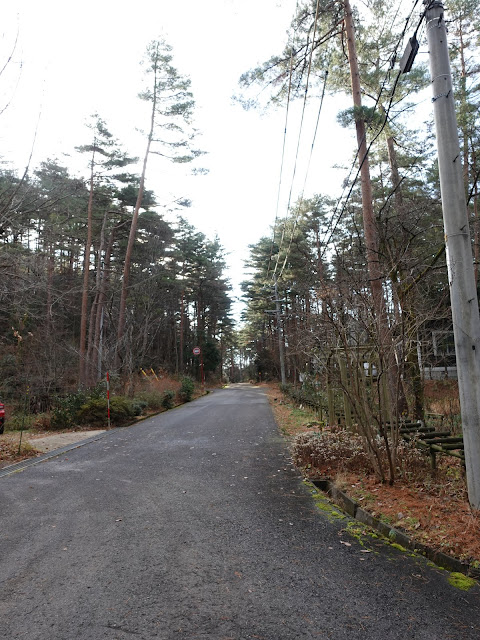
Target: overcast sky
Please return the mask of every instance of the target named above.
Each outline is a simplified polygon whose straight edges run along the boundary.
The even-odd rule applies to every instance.
[[[203,134],[197,145],[208,152],[201,164],[210,170],[208,176],[190,176],[190,167],[164,167],[153,158],[147,174],[147,188],[154,190],[161,205],[181,196],[192,200],[194,205],[183,214],[210,238],[216,233],[229,254],[230,276],[235,286],[243,279],[243,261],[248,256],[247,245],[256,242],[263,235],[268,235],[275,218],[285,117],[284,108],[264,114],[244,110],[231,99],[237,91],[240,74],[282,50],[297,0],[155,0],[139,0],[125,5],[111,0],[85,0],[74,4],[59,0],[14,0],[0,9],[2,35],[0,68],[9,57],[18,31],[18,42],[12,61],[0,78],[0,110],[9,105],[0,118],[0,154],[20,170],[26,165],[38,121],[32,166],[55,156],[75,173],[82,171],[85,160],[74,153],[74,147],[90,140],[84,125],[89,115],[97,111],[112,132],[133,155],[143,156],[144,141],[135,129],[148,127],[147,115],[137,96],[142,84],[141,59],[148,41],[162,35],[173,47],[174,64],[182,74],[190,76],[197,105],[195,123]],[[319,133],[305,195],[321,192],[336,196],[346,171],[331,168],[337,163],[349,163],[355,146],[353,135],[335,124],[339,104],[327,96],[322,112]],[[319,100],[312,98],[307,115],[300,162],[293,188],[293,201],[302,191]],[[292,160],[297,142],[299,109],[293,112],[288,129],[288,161],[284,172],[279,215],[284,218],[292,177]]]

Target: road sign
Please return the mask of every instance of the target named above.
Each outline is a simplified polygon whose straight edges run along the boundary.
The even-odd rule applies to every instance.
[[[196,355],[200,355],[201,351],[200,347],[194,347],[193,350],[193,354]]]

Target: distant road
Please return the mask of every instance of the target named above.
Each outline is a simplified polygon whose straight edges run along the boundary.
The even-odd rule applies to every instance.
[[[465,593],[447,584],[448,573],[428,566],[423,558],[413,558],[379,542],[369,554],[343,530],[347,521],[330,522],[314,505],[311,495],[291,462],[285,445],[279,434],[263,391],[248,385],[235,385],[126,429],[112,430],[104,438],[0,480],[0,639],[56,640],[149,639],[268,640],[318,639],[373,640],[480,639],[480,587]]]

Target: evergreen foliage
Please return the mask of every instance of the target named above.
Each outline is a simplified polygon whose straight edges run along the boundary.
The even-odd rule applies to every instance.
[[[190,348],[199,343],[205,351],[205,373],[220,379],[222,355],[228,347],[233,325],[230,315],[230,284],[226,278],[224,252],[217,237],[211,240],[183,219],[167,222],[157,210],[162,197],[144,188],[145,168],[141,176],[129,173],[128,168],[137,160],[126,153],[97,113],[89,123],[89,141],[75,149],[89,158],[86,179],[75,177],[56,159],[47,159],[32,172],[19,176],[11,169],[0,168],[0,332],[2,372],[0,394],[6,401],[21,404],[27,388],[33,411],[49,410],[57,396],[68,396],[57,403],[53,423],[58,428],[71,425],[75,418],[69,395],[74,388],[91,389],[110,372],[119,390],[143,367],[195,376],[200,375]],[[147,153],[157,153],[169,161],[186,163],[203,154],[190,146],[196,134],[191,122],[194,103],[189,79],[180,75],[172,65],[171,48],[162,40],[149,44],[144,68],[148,82],[140,97],[152,104],[152,122]],[[183,197],[177,199],[177,207],[190,207],[190,199]],[[169,400],[147,399],[158,407]]]
[[[105,428],[107,424],[108,407],[106,398],[97,398],[89,401],[81,407],[78,413],[78,421],[80,424],[87,425],[91,427]],[[110,401],[110,416],[111,424],[117,427],[125,425],[131,422],[135,414],[135,409],[134,405],[128,398],[121,396],[115,396]]]
[[[181,381],[180,396],[184,402],[189,402],[192,400],[195,387],[193,379],[189,377],[183,377]]]
[[[174,407],[174,403],[175,393],[173,390],[166,390],[163,395],[162,402],[162,407],[168,410],[168,409],[172,409]]]
[[[321,402],[330,422],[352,419],[367,443],[368,454],[378,460],[378,476],[393,482],[399,448],[395,430],[407,414],[417,419],[423,419],[422,376],[426,366],[454,365],[450,355],[432,347],[436,333],[448,335],[452,327],[437,165],[433,155],[431,131],[426,126],[413,129],[409,117],[418,93],[429,84],[425,66],[418,61],[410,73],[400,75],[397,65],[405,37],[405,24],[397,10],[374,0],[352,14],[349,2],[307,0],[298,4],[285,49],[239,79],[245,95],[240,98],[250,105],[252,89],[274,105],[321,91],[328,71],[328,91],[352,95],[353,106],[337,115],[342,125],[356,132],[358,146],[342,197],[335,203],[321,194],[297,201],[274,227],[271,238],[263,238],[250,248],[250,278],[242,284],[247,306],[243,339],[253,354],[257,378],[279,377],[279,340],[285,343],[287,380],[302,389],[292,391],[307,404],[319,388],[329,392]],[[474,258],[478,265],[480,238],[478,219],[478,113],[478,18],[473,0],[457,0],[451,5],[453,39],[452,50],[459,129],[463,147],[464,180],[471,213]],[[392,426],[392,451],[385,438],[386,454],[383,458],[375,437],[386,421]],[[274,310],[274,278],[278,291],[279,314]]]

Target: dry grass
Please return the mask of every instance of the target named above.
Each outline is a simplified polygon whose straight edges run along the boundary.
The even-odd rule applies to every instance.
[[[23,435],[21,445],[20,442],[20,432],[12,432],[0,435],[0,467],[6,466],[25,459],[36,456],[40,453],[27,441],[27,437],[25,433]]]
[[[166,372],[161,370],[154,371],[150,369],[145,371],[134,378],[134,387],[126,390],[128,392],[137,395],[143,391],[146,392],[154,391],[159,393],[163,393],[168,390],[173,390],[176,394],[180,390],[181,384],[179,380],[172,377]]]
[[[31,419],[23,432],[21,448],[19,452],[20,431],[8,431],[0,436],[0,468],[28,458],[37,456],[42,453],[35,448],[34,443],[35,439],[53,435],[50,426],[50,414],[39,414]],[[172,390],[177,395],[174,404],[181,404],[178,394],[181,387],[181,380],[170,376],[167,372],[160,370],[155,371],[149,370],[134,379],[134,387],[130,390],[138,397],[142,392],[158,394],[159,398],[168,390]],[[80,430],[85,432],[86,426],[69,428],[54,431],[55,436],[64,433],[69,433]],[[200,385],[196,384],[193,399],[203,394]],[[146,410],[146,415],[165,410],[160,406],[155,410]],[[11,407],[7,406],[7,430],[10,417]]]

